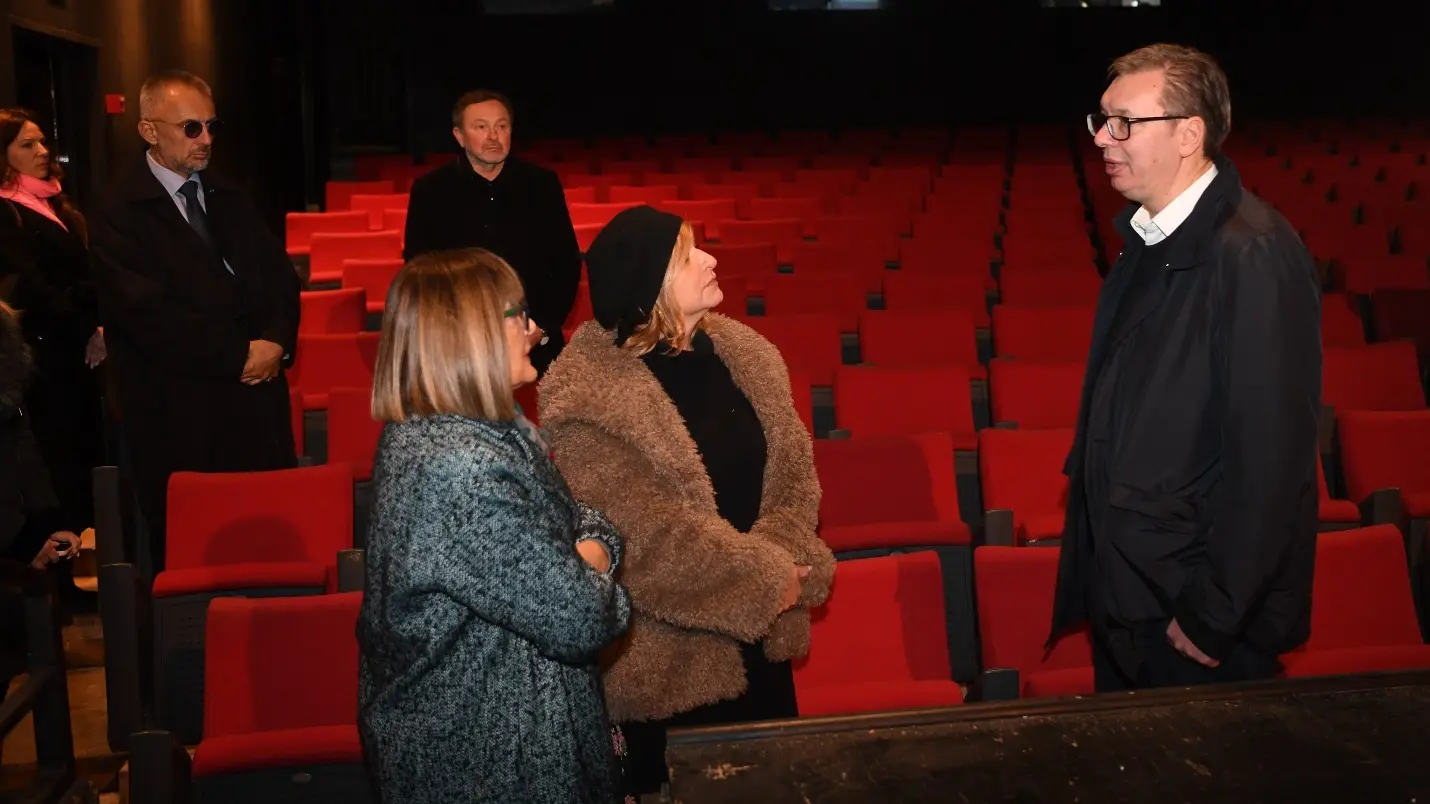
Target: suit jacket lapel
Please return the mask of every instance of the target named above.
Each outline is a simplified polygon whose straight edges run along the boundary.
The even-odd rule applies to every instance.
[[[172,196],[149,168],[147,155],[143,155],[137,168],[131,172],[124,189],[131,203],[145,205],[179,238],[187,238],[199,253],[212,254],[211,250],[189,223],[177,206],[179,200]],[[210,212],[213,208],[210,183],[204,182],[204,202]],[[215,256],[214,267],[228,274],[221,261]]]

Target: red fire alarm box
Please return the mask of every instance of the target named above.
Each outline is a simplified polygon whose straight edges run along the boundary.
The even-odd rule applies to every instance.
[[[119,115],[125,113],[125,96],[120,94],[105,94],[105,105],[106,113],[110,115]]]

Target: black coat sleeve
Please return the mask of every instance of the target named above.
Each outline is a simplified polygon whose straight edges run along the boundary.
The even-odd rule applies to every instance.
[[[232,326],[178,303],[169,292],[167,270],[152,256],[152,247],[123,230],[121,215],[102,212],[90,216],[90,258],[99,298],[100,323],[137,345],[146,359],[162,363],[167,371],[182,376],[227,379],[237,382],[247,361],[250,339]]]
[[[23,407],[0,409],[0,426],[13,429],[15,437],[14,467],[20,487],[20,497],[23,501],[23,515],[28,527],[18,534],[11,534],[8,542],[0,543],[0,556],[24,563],[32,562],[43,546],[45,538],[61,529],[63,517],[46,467],[33,436]]]
[[[258,242],[257,249],[262,268],[265,303],[265,319],[261,325],[259,339],[279,344],[284,348],[285,363],[290,365],[296,350],[301,310],[301,281],[284,245],[264,223],[258,210],[246,196],[242,201],[245,213],[251,221],[249,230]]]
[[[575,301],[579,286],[581,273],[581,254],[559,176],[549,171],[544,177],[547,185],[543,193],[542,220],[549,221],[542,245],[545,250],[542,262],[549,270],[549,284],[542,310],[534,309],[533,314],[541,327],[548,332],[560,330],[568,318]]]
[[[416,179],[410,191],[403,242],[403,259],[410,262],[415,257],[441,249],[441,210],[442,204],[437,187],[430,174]]]
[[[1313,260],[1293,234],[1260,235],[1222,262],[1220,323],[1214,334],[1215,381],[1220,387],[1222,434],[1222,486],[1208,536],[1208,557],[1200,572],[1189,581],[1174,606],[1176,619],[1190,641],[1213,659],[1223,659],[1266,594],[1285,557],[1299,542],[1315,539],[1315,523],[1302,514],[1317,492],[1315,460],[1321,389],[1320,295]]]

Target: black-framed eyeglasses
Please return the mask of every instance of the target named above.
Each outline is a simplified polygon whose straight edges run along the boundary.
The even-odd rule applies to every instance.
[[[188,139],[197,139],[206,128],[211,136],[218,136],[225,123],[218,117],[203,121],[197,120],[187,120],[179,122],[175,122],[153,119],[149,122],[162,123],[180,128]]]
[[[1189,115],[1174,115],[1136,118],[1118,115],[1111,116],[1099,113],[1087,114],[1087,126],[1090,134],[1095,137],[1100,129],[1106,128],[1107,132],[1115,141],[1126,141],[1131,136],[1131,126],[1136,123],[1166,121],[1188,119]]]

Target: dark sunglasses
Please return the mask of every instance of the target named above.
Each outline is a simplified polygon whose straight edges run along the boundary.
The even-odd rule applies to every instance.
[[[223,128],[223,121],[217,117],[206,121],[190,120],[175,123],[161,120],[153,120],[149,122],[162,123],[181,128],[186,137],[190,139],[197,139],[206,128],[211,136],[218,136]]]

